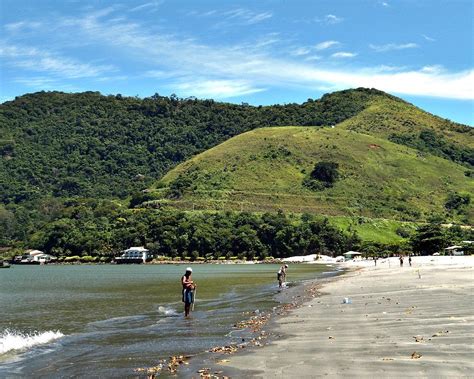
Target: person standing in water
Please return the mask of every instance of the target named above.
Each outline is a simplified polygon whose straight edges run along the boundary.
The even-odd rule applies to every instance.
[[[286,277],[286,273],[288,266],[287,264],[283,265],[282,265],[277,273],[277,277],[279,284],[279,288],[282,288],[284,281],[285,283]]]
[[[187,267],[185,274],[181,277],[182,289],[182,300],[184,303],[185,317],[188,317],[190,312],[191,304],[194,303],[194,290],[196,289],[196,285],[192,279],[192,267]]]

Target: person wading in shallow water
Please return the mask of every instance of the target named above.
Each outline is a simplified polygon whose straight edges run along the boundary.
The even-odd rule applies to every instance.
[[[279,283],[279,288],[283,288],[283,284],[286,280],[286,273],[288,266],[286,263],[285,265],[281,266],[277,274],[277,279]]]
[[[192,279],[192,268],[188,267],[185,273],[181,279],[183,289],[182,290],[182,300],[184,303],[185,317],[188,317],[190,312],[191,304],[194,303],[194,290],[196,289],[196,285]]]

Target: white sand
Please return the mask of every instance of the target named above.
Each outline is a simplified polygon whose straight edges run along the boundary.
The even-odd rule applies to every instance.
[[[397,257],[386,260],[379,259],[375,268],[373,260],[342,263],[343,267],[360,266],[364,269],[347,274],[324,286],[322,297],[317,297],[277,321],[275,333],[282,336],[269,345],[231,357],[225,365],[240,370],[236,377],[289,378],[342,377],[377,378],[430,377],[474,377],[474,257],[413,257],[413,267],[408,267],[408,259],[401,268]],[[422,356],[417,359],[411,358],[414,352]],[[349,298],[350,304],[343,304],[343,298]]]

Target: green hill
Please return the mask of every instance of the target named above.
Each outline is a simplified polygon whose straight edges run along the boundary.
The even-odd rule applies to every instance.
[[[474,144],[473,128],[448,121],[427,113],[398,98],[374,89],[359,88],[326,94],[319,100],[310,99],[302,104],[262,106],[237,105],[193,98],[164,97],[157,94],[144,99],[88,92],[82,93],[42,92],[21,96],[0,105],[0,231],[0,245],[22,243],[39,230],[60,221],[67,225],[70,220],[99,220],[114,226],[116,210],[128,207],[130,198],[132,208],[151,200],[155,207],[167,204],[182,209],[273,211],[278,209],[353,217],[333,219],[344,228],[362,228],[358,218],[364,216],[408,220],[423,219],[432,212],[445,215],[448,220],[472,223],[473,215],[469,202],[472,191]],[[301,184],[315,183],[307,180],[317,162],[329,161],[339,164],[340,177],[332,187],[315,191]],[[368,227],[363,233],[376,234],[382,221],[375,227]],[[97,207],[97,216],[88,209],[88,203]],[[386,227],[393,231],[398,226],[393,223]],[[282,125],[296,125],[304,128],[289,128]]]
[[[374,96],[366,105],[364,109],[356,115],[340,123],[339,128],[360,132],[387,139],[393,142],[412,147],[422,151],[431,153],[456,162],[472,166],[474,162],[474,128],[452,122],[430,114],[416,107],[401,101],[396,101],[387,96]]]
[[[410,220],[424,219],[433,212],[444,213],[444,205],[449,193],[474,193],[474,182],[465,175],[465,167],[442,158],[428,154],[373,136],[342,129],[338,125],[334,128],[286,127],[257,129],[237,136],[181,164],[167,174],[158,184],[155,196],[180,197],[154,203],[165,204],[170,202],[173,206],[188,209],[228,209],[254,211],[275,211],[279,209],[296,213],[308,212],[329,215],[361,216]],[[337,163],[340,176],[333,187],[314,191],[302,184],[317,162],[326,161]],[[472,209],[468,209],[466,218],[472,222]],[[181,193],[173,193],[170,189],[178,189]]]
[[[468,165],[473,165],[474,147],[473,129],[435,117],[412,106],[400,99],[377,90],[360,88],[327,94],[318,100],[308,99],[306,103],[254,107],[245,104],[239,105],[215,102],[211,100],[181,99],[156,95],[143,99],[120,96],[104,96],[96,92],[70,94],[58,92],[41,92],[22,96],[0,105],[0,200],[4,203],[20,203],[46,197],[64,198],[78,196],[101,198],[128,197],[132,192],[146,188],[179,163],[238,134],[258,128],[283,125],[316,126],[341,124],[338,129],[345,128],[385,138]]]
[[[192,98],[183,99],[156,95],[143,99],[120,96],[104,96],[97,92],[70,94],[58,92],[41,92],[22,96],[0,105],[0,200],[4,203],[20,203],[46,197],[67,197],[82,196],[98,198],[126,197],[132,192],[145,188],[177,164],[240,133],[261,127],[280,125],[319,125],[337,123],[355,115],[362,110],[373,96],[380,96],[380,91],[360,89],[326,95],[320,100],[309,100],[303,104],[294,104],[267,106],[236,105]]]

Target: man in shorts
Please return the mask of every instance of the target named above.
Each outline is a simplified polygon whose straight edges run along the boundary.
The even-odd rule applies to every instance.
[[[182,300],[184,303],[185,317],[189,316],[191,304],[194,303],[194,292],[196,285],[192,279],[192,267],[187,267],[185,274],[181,277],[182,289]]]

